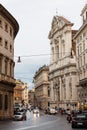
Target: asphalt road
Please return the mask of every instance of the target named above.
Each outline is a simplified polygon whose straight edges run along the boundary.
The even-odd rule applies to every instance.
[[[0,121],[0,130],[72,130],[71,125],[71,124],[67,122],[66,117],[65,115],[59,115],[61,114],[53,115],[46,115],[42,112],[39,114],[34,114],[31,112],[27,112],[27,120],[25,121]],[[80,128],[80,130],[84,130],[84,128]],[[74,130],[79,130],[79,128],[78,128]]]

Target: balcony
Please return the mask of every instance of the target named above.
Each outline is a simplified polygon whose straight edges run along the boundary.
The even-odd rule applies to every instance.
[[[9,76],[2,74],[0,74],[0,82],[2,82],[8,84],[15,84],[15,81],[17,81],[13,78]]]
[[[87,78],[80,80],[79,83],[80,86],[85,87],[87,86]]]

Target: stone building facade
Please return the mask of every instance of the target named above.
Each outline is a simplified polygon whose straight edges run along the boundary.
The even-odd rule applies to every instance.
[[[14,89],[14,105],[19,104],[21,105],[23,101],[24,105],[28,105],[28,84],[23,82],[20,80],[16,80],[16,87]]]
[[[73,23],[72,23],[65,18],[61,16],[54,16],[52,22],[51,27],[51,31],[49,32],[49,36],[48,36],[50,40],[51,54],[51,62],[49,68],[49,72],[50,90],[51,90],[50,95],[51,95],[50,100],[50,105],[51,107],[55,107],[67,109],[67,108],[74,109],[77,107],[77,92],[76,81],[77,83],[76,76],[76,45],[74,41],[72,40],[74,35],[75,35],[77,31],[76,30],[72,30]]]
[[[28,91],[28,101],[29,105],[35,107],[36,105],[36,104],[35,100],[36,102],[35,97],[35,89],[33,87],[32,89]]]
[[[14,68],[15,64],[14,59],[14,40],[18,32],[19,28],[19,26],[17,22],[13,16],[0,4],[0,120],[7,119],[7,118],[11,118],[13,115],[13,94],[15,85],[14,72]]]
[[[74,39],[76,43],[76,53],[77,69],[77,73],[78,79],[77,83],[78,93],[78,99],[79,103],[78,101],[78,106],[83,109],[87,109],[87,3],[82,10],[81,14],[82,20],[82,25],[79,29],[75,36],[74,35]]]
[[[49,88],[49,83],[48,79],[49,67],[45,65],[40,68],[39,69],[35,74],[34,77],[35,93],[35,105],[40,108],[44,110],[44,109],[48,108],[49,104],[50,95]]]

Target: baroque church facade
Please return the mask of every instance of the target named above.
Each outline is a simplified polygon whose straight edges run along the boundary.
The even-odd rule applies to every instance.
[[[49,68],[49,72],[50,90],[50,96],[51,94],[50,101],[50,106],[55,107],[61,108],[68,109],[68,108],[73,109],[77,107],[77,90],[76,83],[77,85],[76,78],[77,78],[76,73],[76,45],[74,41],[73,40],[74,35],[76,34],[77,30],[72,30],[73,23],[72,23],[65,18],[61,16],[54,16],[52,21],[51,28],[50,32],[48,37],[50,41],[51,53],[51,62]]]

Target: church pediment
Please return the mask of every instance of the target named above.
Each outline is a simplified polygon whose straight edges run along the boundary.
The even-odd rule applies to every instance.
[[[56,16],[54,16],[52,23],[52,28],[53,30],[62,28],[64,25],[65,24],[64,21],[62,21],[60,17]]]
[[[52,22],[51,26],[51,30],[49,34],[49,38],[52,37],[53,34],[57,31],[61,29],[66,25],[68,25],[72,26],[72,23],[63,17],[61,16],[54,16]]]

